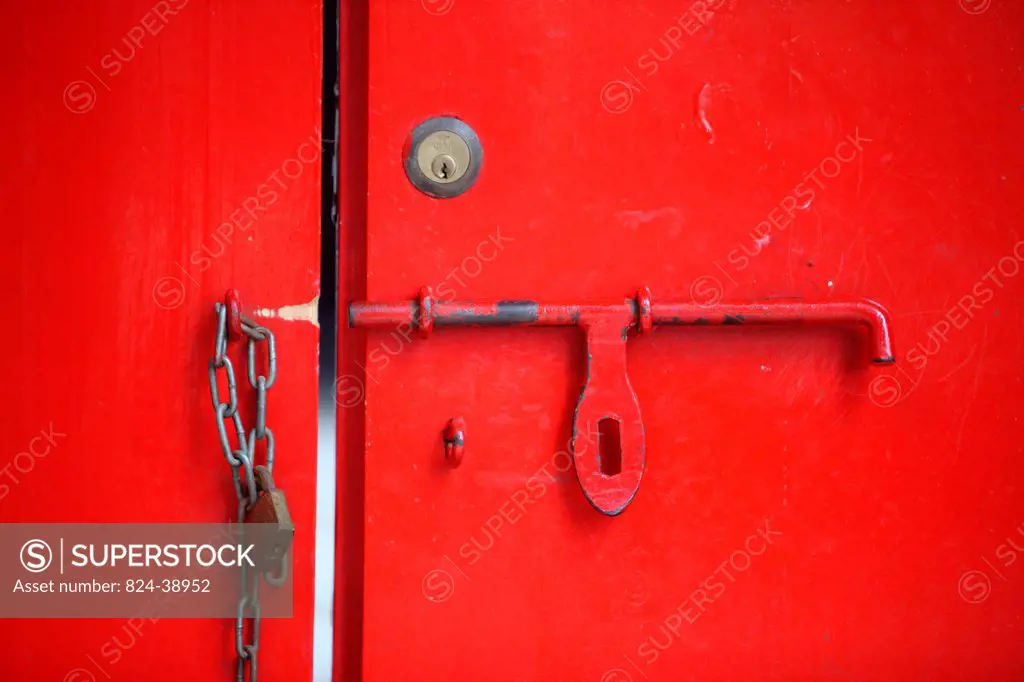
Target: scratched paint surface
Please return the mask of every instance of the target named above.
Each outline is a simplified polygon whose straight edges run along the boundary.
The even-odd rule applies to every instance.
[[[580,493],[566,449],[586,361],[581,333],[568,328],[438,329],[425,342],[407,327],[373,332],[345,384],[345,408],[365,412],[365,679],[574,679],[599,681],[780,679],[937,680],[1013,679],[1024,667],[1022,525],[1020,420],[1024,276],[1020,276],[1024,121],[1020,42],[1024,5],[1006,0],[782,1],[669,2],[509,3],[501,0],[381,1],[370,5],[367,300],[413,300],[422,285],[433,286],[439,300],[619,301],[648,284],[655,300],[754,302],[765,297],[871,298],[893,314],[897,366],[870,368],[864,338],[831,329],[667,328],[629,342],[628,367],[646,432],[647,471],[633,504],[617,519],[598,515]],[[458,114],[478,132],[488,159],[476,186],[457,200],[433,201],[412,188],[402,173],[401,145],[425,117]],[[442,431],[455,415],[466,421],[465,453],[458,469],[444,465]],[[424,37],[437,38],[437,59],[424,59]]]
[[[6,3],[0,11],[0,57],[7,67],[1,120],[8,158],[2,167],[5,246],[0,261],[5,293],[5,335],[0,359],[3,450],[0,454],[0,522],[220,522],[235,519],[231,474],[218,445],[206,374],[215,330],[212,306],[230,286],[238,289],[250,311],[285,311],[265,321],[277,334],[280,372],[270,394],[268,422],[277,439],[276,483],[286,490],[296,530],[294,618],[265,621],[261,640],[261,680],[311,680],[317,328],[296,308],[318,295],[321,13],[318,2],[123,1],[55,6]],[[234,680],[233,621],[225,620],[98,620],[0,622],[0,679],[20,682],[118,680]],[[255,397],[241,373],[240,400],[254,406]],[[245,367],[235,345],[236,368]]]

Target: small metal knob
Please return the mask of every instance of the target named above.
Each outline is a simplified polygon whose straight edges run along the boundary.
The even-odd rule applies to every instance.
[[[443,433],[443,438],[445,445],[445,458],[449,465],[456,468],[462,461],[465,448],[465,420],[461,417],[453,417],[448,423]]]

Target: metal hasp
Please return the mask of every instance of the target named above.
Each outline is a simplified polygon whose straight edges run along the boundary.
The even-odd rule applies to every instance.
[[[649,289],[642,289],[635,298],[608,304],[545,304],[532,301],[512,300],[489,303],[435,301],[429,288],[423,288],[417,300],[386,303],[358,302],[349,305],[349,326],[367,328],[388,328],[403,324],[416,328],[426,337],[435,327],[554,326],[579,326],[586,334],[588,362],[586,384],[582,389],[575,413],[572,444],[576,475],[587,499],[598,511],[611,516],[620,514],[636,495],[645,467],[644,429],[638,402],[626,372],[626,340],[631,327],[646,335],[657,325],[706,326],[747,325],[859,325],[868,327],[874,364],[894,363],[890,318],[883,307],[872,301],[835,302],[777,301],[701,305],[693,303],[652,302]],[[600,461],[614,451],[616,462]],[[608,443],[601,440],[615,437],[616,430],[619,443]],[[596,443],[596,452],[587,453],[590,443]]]

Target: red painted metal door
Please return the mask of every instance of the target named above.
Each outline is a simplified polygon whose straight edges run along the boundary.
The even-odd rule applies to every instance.
[[[228,522],[236,514],[231,475],[218,444],[206,377],[215,331],[213,304],[235,287],[252,313],[277,332],[279,371],[267,415],[277,440],[277,483],[287,490],[296,526],[294,618],[264,621],[260,655],[262,680],[311,680],[315,474],[317,337],[313,302],[318,294],[321,8],[316,2],[123,1],[114,3],[12,4],[0,8],[0,56],[5,66],[5,104],[0,110],[6,153],[2,199],[6,243],[0,264],[6,295],[2,354],[3,451],[0,455],[0,522]],[[0,621],[0,679],[13,681],[178,680],[234,680],[235,651],[232,620],[76,620]]]
[[[692,327],[628,333],[628,375],[642,415],[647,468],[634,500],[615,518],[599,514],[580,491],[571,450],[573,411],[587,377],[584,336],[573,328],[435,328],[427,341],[416,335],[420,302],[403,304],[404,322],[387,329],[343,331],[339,375],[343,502],[340,670],[375,681],[468,679],[699,680],[770,679],[946,680],[1015,679],[1024,666],[1021,469],[1021,242],[1022,111],[1019,42],[1024,6],[1003,0],[924,0],[895,3],[713,0],[691,2],[508,3],[501,0],[385,0],[343,8],[342,301],[413,301],[429,285],[435,301],[623,302],[650,286],[652,302],[760,304],[771,299],[879,302],[891,315],[896,365],[872,368],[868,337],[841,327]],[[487,159],[475,187],[455,199],[430,199],[406,180],[402,145],[417,124],[439,115],[457,115],[479,133]],[[443,433],[453,417],[464,419],[465,450],[458,468],[446,462]]]

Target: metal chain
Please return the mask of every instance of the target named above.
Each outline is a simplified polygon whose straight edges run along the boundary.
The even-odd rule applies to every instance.
[[[273,431],[266,425],[267,392],[276,380],[277,362],[275,337],[270,330],[242,316],[240,326],[248,342],[247,371],[249,383],[257,392],[256,426],[246,434],[239,410],[234,366],[227,355],[228,341],[228,311],[225,303],[216,303],[217,330],[214,355],[208,366],[211,395],[220,443],[224,456],[231,468],[233,484],[238,503],[237,522],[241,525],[258,498],[254,474],[256,441],[266,441],[265,467],[273,473],[275,448]],[[257,682],[261,614],[258,593],[261,574],[241,568],[241,595],[237,605],[234,637],[237,657],[236,682],[246,682],[246,668],[249,682]],[[262,342],[267,344],[267,374],[256,371],[256,345]],[[286,562],[282,559],[282,569],[277,577],[268,573],[263,577],[272,585],[282,585],[286,578]],[[218,370],[223,370],[228,388],[228,402],[222,402],[218,382]],[[232,447],[227,425],[229,420],[234,432],[236,447]],[[251,620],[249,644],[245,639],[246,619]]]

